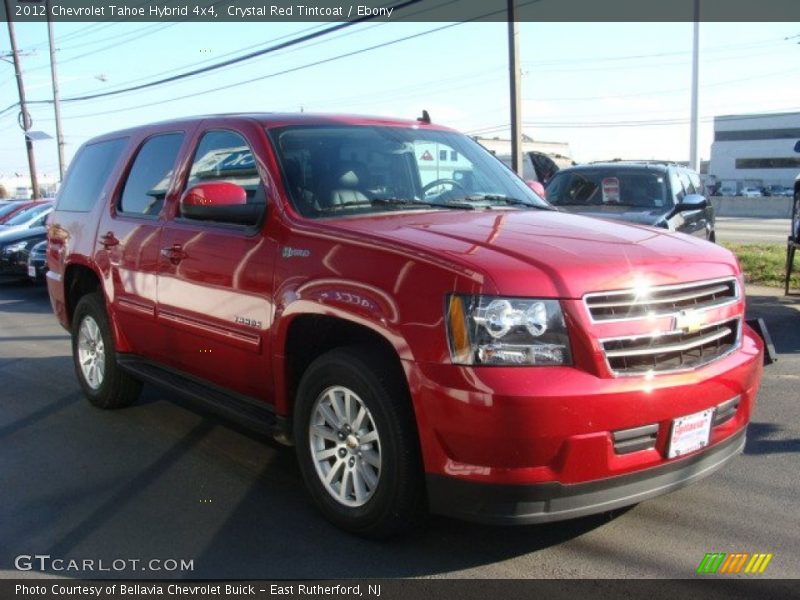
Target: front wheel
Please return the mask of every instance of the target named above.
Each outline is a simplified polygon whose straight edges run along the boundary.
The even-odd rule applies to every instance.
[[[424,495],[419,447],[412,410],[405,385],[389,360],[381,359],[361,347],[332,350],[317,358],[304,373],[298,390],[294,427],[296,453],[306,485],[322,513],[339,527],[363,536],[377,538],[386,537],[407,529],[419,520],[424,502]]]
[[[116,352],[103,297],[98,293],[92,293],[81,298],[75,310],[73,321],[72,344],[73,358],[77,377],[86,396],[93,405],[105,409],[120,408],[129,405],[138,398],[141,388],[141,382],[121,370],[116,361]]]

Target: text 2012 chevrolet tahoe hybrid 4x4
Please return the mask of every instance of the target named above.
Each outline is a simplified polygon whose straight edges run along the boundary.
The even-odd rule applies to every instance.
[[[365,535],[387,535],[405,527],[427,510],[490,523],[536,523],[570,518],[632,504],[690,483],[715,470],[742,449],[761,376],[763,343],[744,321],[744,295],[738,262],[726,249],[681,234],[560,213],[544,202],[497,160],[466,136],[428,122],[307,115],[256,114],[215,116],[174,121],[108,134],[87,142],[76,155],[60,193],[49,233],[49,293],[58,318],[72,333],[76,376],[92,404],[107,409],[134,402],[143,381],[165,385],[294,443],[304,480],[323,514],[343,528]]]

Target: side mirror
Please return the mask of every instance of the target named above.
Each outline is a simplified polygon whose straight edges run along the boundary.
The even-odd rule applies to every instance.
[[[546,194],[543,184],[538,181],[530,180],[526,180],[525,182],[528,187],[538,195],[542,198],[545,198]]]
[[[676,206],[676,210],[678,211],[699,210],[707,207],[709,203],[705,196],[698,194],[689,194],[683,198],[683,200]]]
[[[181,213],[185,218],[251,225],[258,220],[258,206],[247,204],[247,191],[242,187],[233,183],[222,181],[216,181],[199,184],[185,191],[180,201]]]

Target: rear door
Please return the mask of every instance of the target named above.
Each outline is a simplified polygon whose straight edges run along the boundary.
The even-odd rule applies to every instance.
[[[265,170],[253,156],[264,155],[264,134],[254,124],[235,127],[208,122],[203,124],[192,142],[191,160],[180,188],[181,194],[199,184],[224,181],[243,187],[247,193],[247,204],[254,205],[250,222],[232,222],[201,220],[185,213],[179,201],[175,202],[164,228],[158,258],[158,318],[166,351],[165,362],[174,368],[250,397],[266,398],[271,396],[272,382],[269,370],[269,330],[272,319],[272,273],[276,244],[262,232],[267,213],[266,191],[262,177]]]
[[[186,137],[186,131],[161,131],[137,142],[125,173],[113,195],[110,210],[104,212],[97,231],[98,254],[97,261],[101,268],[110,271],[109,302],[119,328],[124,334],[131,351],[151,359],[163,359],[164,345],[155,320],[157,277],[162,223],[161,212],[173,184],[173,175],[179,154]]]

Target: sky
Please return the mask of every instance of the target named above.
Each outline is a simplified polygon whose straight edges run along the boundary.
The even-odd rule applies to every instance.
[[[61,104],[68,161],[86,139],[112,130],[186,115],[241,111],[297,111],[349,113],[414,118],[428,109],[432,120],[470,134],[507,137],[509,132],[508,40],[506,23],[423,23],[376,22],[357,25],[307,43],[211,73],[156,88],[106,98]],[[519,43],[522,66],[523,131],[535,140],[569,143],[573,158],[579,162],[615,158],[688,160],[693,23],[520,23]],[[320,23],[58,23],[54,24],[61,98],[67,98],[121,88],[201,66],[328,26]],[[701,23],[700,28],[700,157],[709,159],[714,115],[800,111],[800,36],[799,23]],[[52,100],[46,25],[37,23],[15,24],[28,100]],[[0,175],[28,172],[24,141],[15,109],[0,115]],[[0,111],[18,100],[12,65],[0,61]],[[57,174],[56,141],[35,142],[38,172]],[[56,136],[52,104],[32,105],[33,129]],[[5,26],[0,30],[0,56],[11,49]],[[208,90],[257,78],[263,79],[213,92]],[[384,47],[359,51],[398,40]]]

